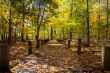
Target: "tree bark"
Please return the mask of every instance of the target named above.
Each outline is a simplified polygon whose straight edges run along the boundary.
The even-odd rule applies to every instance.
[[[51,40],[53,40],[53,27],[51,27]]]
[[[22,29],[21,36],[21,40],[24,41],[24,26],[25,18],[24,9],[25,7],[23,2],[23,20]]]
[[[39,34],[39,29],[40,31],[39,27],[37,27],[37,31],[36,40],[36,48],[39,48],[40,46]]]
[[[98,40],[100,40],[100,9],[99,11],[98,15],[99,13],[98,18]],[[99,6],[100,4],[100,0],[99,1]]]
[[[68,34],[68,48],[72,47],[71,46],[71,29],[70,27]]]
[[[107,0],[107,19],[106,30],[106,42],[108,39],[108,12],[109,14],[108,6],[108,2],[110,1]]]
[[[17,39],[16,28],[14,34],[15,42]]]
[[[3,31],[1,35],[1,40],[3,41],[4,40],[3,37]]]
[[[2,25],[1,28],[2,26],[1,37],[2,42],[4,40],[3,37],[3,17],[1,18],[2,22]]]
[[[88,0],[87,1],[87,42],[89,47],[90,45],[90,34],[89,30],[90,26],[89,19],[89,4]]]
[[[3,39],[6,40],[6,36],[5,38],[6,35],[4,31],[3,35]]]
[[[40,46],[39,34],[40,28],[40,18],[41,10],[40,6],[41,4],[39,2],[39,8],[38,12],[39,10],[37,17],[37,22],[36,29],[37,27],[36,36],[36,48],[39,48]]]
[[[12,28],[11,16],[12,16],[11,13],[11,4],[10,2],[10,7],[9,14],[10,14],[9,18],[9,22],[8,35],[8,42],[10,43],[11,42],[11,38]]]
[[[64,26],[62,30],[63,34],[63,42],[65,38],[64,30]]]

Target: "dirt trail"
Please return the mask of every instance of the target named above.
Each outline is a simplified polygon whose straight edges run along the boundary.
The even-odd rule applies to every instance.
[[[24,59],[25,60],[21,62],[12,69],[14,71],[20,71],[22,73],[21,71],[25,70],[29,71],[27,70],[31,71],[29,70],[34,71],[31,73],[62,73],[61,70],[71,68],[84,68],[100,65],[96,62],[100,62],[101,57],[96,55],[96,54],[93,53],[88,51],[87,52],[83,52],[81,55],[77,55],[76,51],[73,51],[67,48],[66,45],[64,45],[60,43],[55,40],[51,40],[53,41],[50,41],[46,44],[40,48],[35,50],[33,54],[33,55],[28,56]]]

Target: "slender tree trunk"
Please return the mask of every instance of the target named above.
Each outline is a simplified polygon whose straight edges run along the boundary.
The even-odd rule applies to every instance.
[[[22,29],[21,36],[21,40],[24,41],[24,26],[25,18],[24,9],[25,7],[23,2],[23,20]]]
[[[40,46],[39,35],[40,25],[39,27],[40,23],[40,21],[39,23],[40,19],[39,21],[41,12],[40,3],[39,4],[39,11],[37,17],[37,22],[36,29],[37,27],[36,36],[36,48],[39,48]]]
[[[98,40],[100,40],[100,11],[99,9],[98,21]],[[99,1],[99,6],[100,4],[100,0]]]
[[[36,40],[36,48],[39,48],[40,46],[39,34],[39,29],[40,31],[39,27],[37,27],[37,31]]]
[[[8,36],[8,42],[10,43],[11,42],[11,38],[12,28],[11,15],[11,4],[10,2],[10,6],[9,15],[10,13],[9,19],[9,23]]]
[[[71,29],[70,27],[68,34],[68,48],[70,48],[71,44],[71,35],[72,37],[71,33]]]
[[[3,34],[3,39],[6,40],[5,34],[6,35],[4,31]]]
[[[3,31],[2,33],[1,38],[2,42],[4,40],[3,37]]]
[[[47,37],[49,40],[50,36],[49,38],[50,34],[49,30],[47,30],[47,35],[48,35]]]
[[[1,39],[3,42],[3,18],[2,21],[2,28]]]
[[[106,42],[108,38],[108,27],[109,23],[108,22],[108,12],[109,14],[108,7],[108,0],[107,1],[107,19],[106,30]]]
[[[51,27],[51,40],[53,40],[53,27]]]
[[[14,34],[15,42],[17,40],[16,29],[15,30]]]
[[[45,41],[45,26],[44,27],[43,35],[44,34],[43,36],[42,43],[40,44],[44,45]]]
[[[24,27],[24,23],[22,26],[21,38],[22,41],[24,41],[24,33],[23,29]]]
[[[90,26],[89,19],[89,4],[88,0],[87,1],[87,43],[89,47],[90,45],[90,34],[89,30]]]
[[[65,38],[64,30],[64,26],[62,30],[63,34],[63,42]]]
[[[72,28],[70,28],[70,41],[72,41]]]

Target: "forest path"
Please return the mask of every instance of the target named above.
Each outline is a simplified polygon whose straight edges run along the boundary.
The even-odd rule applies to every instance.
[[[78,68],[89,67],[87,68],[94,66],[98,64],[96,62],[100,60],[100,57],[96,55],[91,52],[85,52],[80,55],[77,55],[77,52],[67,48],[64,44],[61,44],[55,40],[52,40],[50,41],[46,44],[40,48],[35,50],[32,55],[26,57],[23,62],[21,62],[12,69],[13,70],[16,72],[19,71],[18,73],[20,72],[21,73],[25,72],[23,71],[30,73],[66,73],[69,71],[65,72],[62,72],[63,69],[63,71],[69,68]]]
[[[62,44],[55,40],[50,40],[46,45],[46,46],[51,47],[57,47],[58,46],[60,48],[65,48],[67,47],[63,44]]]

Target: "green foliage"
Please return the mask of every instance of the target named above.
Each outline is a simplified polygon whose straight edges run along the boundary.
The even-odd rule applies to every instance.
[[[52,27],[56,30],[57,34],[57,38],[59,34],[62,34],[62,28],[66,29],[64,30],[66,36],[70,28],[72,28],[72,32],[77,35],[86,35],[86,19],[87,15],[86,8],[86,0],[35,0],[37,1],[31,0],[1,0],[0,3],[0,25],[0,30],[4,31],[0,33],[7,32],[8,32],[8,30],[6,31],[4,28],[8,29],[9,19],[10,14],[9,12],[11,8],[11,16],[12,28],[14,27],[20,34],[21,32],[21,30],[24,29],[25,34],[37,34],[36,31],[39,31],[40,33],[40,37],[44,36],[44,30],[47,37],[48,35],[46,34],[51,34],[47,32],[49,32],[51,27]],[[100,31],[101,34],[104,35],[106,28],[106,13],[107,15],[106,6],[106,2],[101,0],[101,3],[99,4],[98,0],[89,0],[89,6],[90,28],[90,34],[97,35],[98,32]],[[110,7],[108,10],[108,15],[110,15]],[[25,15],[24,20],[24,22],[22,21],[23,17],[23,15]],[[23,29],[22,27],[22,23],[23,24],[25,25]],[[99,15],[100,13],[100,20],[98,19]],[[14,28],[13,31],[15,30]],[[110,19],[109,20],[110,22]],[[40,30],[37,30],[38,29]]]

